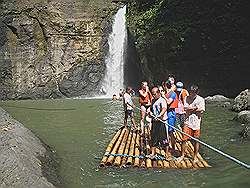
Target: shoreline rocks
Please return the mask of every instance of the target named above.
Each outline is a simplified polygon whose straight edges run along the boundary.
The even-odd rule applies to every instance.
[[[205,101],[209,103],[218,102],[226,102],[230,101],[230,99],[222,95],[216,95],[212,96],[209,96],[205,98]]]
[[[237,116],[233,119],[236,120],[243,124],[250,124],[250,110],[244,110],[246,111],[242,111],[237,114]]]
[[[215,103],[222,107],[227,108],[231,106],[231,99],[228,98],[222,95],[216,95],[212,96],[209,96],[205,98],[206,103],[211,104]]]
[[[243,130],[240,133],[241,137],[244,138],[248,137],[249,136],[250,128],[250,90],[248,89],[247,89],[243,91],[234,99],[233,105],[231,109],[232,111],[239,112],[235,118],[234,116],[234,120],[235,120],[241,123],[242,126],[244,126]]]
[[[0,107],[0,175],[0,187],[20,187],[53,188],[60,185],[60,181],[57,172],[57,163],[50,148],[46,145],[34,135],[31,131],[26,128],[20,123],[14,119],[4,110]]]
[[[234,102],[232,108],[233,111],[238,112],[245,110],[249,110],[250,108],[250,90],[248,89],[247,89],[243,91],[234,99]]]

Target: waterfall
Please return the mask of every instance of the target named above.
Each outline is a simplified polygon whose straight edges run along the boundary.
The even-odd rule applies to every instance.
[[[123,6],[125,7],[119,9],[115,16],[114,21],[112,27],[112,32],[109,37],[108,40],[109,48],[109,52],[105,60],[106,67],[106,71],[102,85],[102,89],[101,87],[102,92],[105,92],[105,97],[112,97],[113,94],[118,94],[120,89],[125,87],[124,86],[124,69],[125,55],[125,51],[127,44],[127,32],[125,15],[126,13],[126,6]]]

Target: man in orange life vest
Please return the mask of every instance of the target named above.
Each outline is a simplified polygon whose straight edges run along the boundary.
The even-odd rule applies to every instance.
[[[152,98],[153,98],[148,86],[147,82],[145,81],[143,81],[141,85],[141,89],[139,91],[139,99],[140,107],[141,121],[140,119],[141,131],[142,131],[141,134],[145,133],[144,132],[144,121],[146,114],[150,107],[152,103]]]
[[[174,126],[175,124],[176,119],[176,115],[175,108],[179,107],[178,106],[178,101],[176,93],[171,89],[172,85],[170,80],[167,80],[165,84],[165,89],[166,91],[165,98],[167,102],[168,106],[167,113],[167,117],[168,117],[167,121],[169,125]],[[176,143],[175,138],[173,134],[174,130],[172,127],[168,126],[168,131],[170,138],[171,147],[174,151],[175,149],[175,145]]]

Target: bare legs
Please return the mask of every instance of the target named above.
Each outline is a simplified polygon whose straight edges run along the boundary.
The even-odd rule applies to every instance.
[[[131,114],[128,114],[128,112],[125,112],[124,121],[124,125],[127,129],[127,122],[128,116],[130,116],[133,128],[136,129],[136,124],[134,116],[134,112],[131,112]]]
[[[130,117],[131,117],[131,121],[133,125],[133,128],[136,129],[136,124],[134,116],[134,113],[132,113]]]
[[[173,131],[171,132],[169,132],[170,139],[171,147],[174,151],[175,149],[176,141],[174,136]]]
[[[144,121],[146,114],[146,108],[143,106],[141,106],[140,114],[141,116],[140,124],[141,128],[140,126],[141,130],[141,134],[144,134]]]
[[[197,157],[199,149],[199,143],[196,141],[194,141],[194,162],[195,162],[199,159]]]
[[[198,161],[198,157],[197,157],[199,149],[199,143],[196,141],[195,140],[193,144],[194,146],[194,154],[193,159],[194,157],[194,162],[197,162]],[[178,158],[178,160],[179,162],[184,159],[186,151],[186,146],[187,142],[186,144],[187,141],[183,141],[182,143],[181,152],[181,157]]]

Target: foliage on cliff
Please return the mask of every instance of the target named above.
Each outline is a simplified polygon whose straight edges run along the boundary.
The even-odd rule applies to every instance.
[[[133,0],[128,5],[127,19],[129,30],[135,38],[135,43],[140,55],[141,63],[141,67],[148,67],[148,71],[144,71],[147,75],[151,74],[154,81],[165,79],[168,73],[173,73],[188,85],[193,82],[199,83],[203,90],[207,94],[221,93],[230,96],[237,94],[241,90],[247,87],[249,80],[246,67],[250,58],[248,51],[250,50],[250,20],[249,13],[250,5],[247,0],[212,0],[208,1],[200,0],[154,0],[150,1],[142,0]],[[232,84],[236,85],[233,92],[230,88]]]

